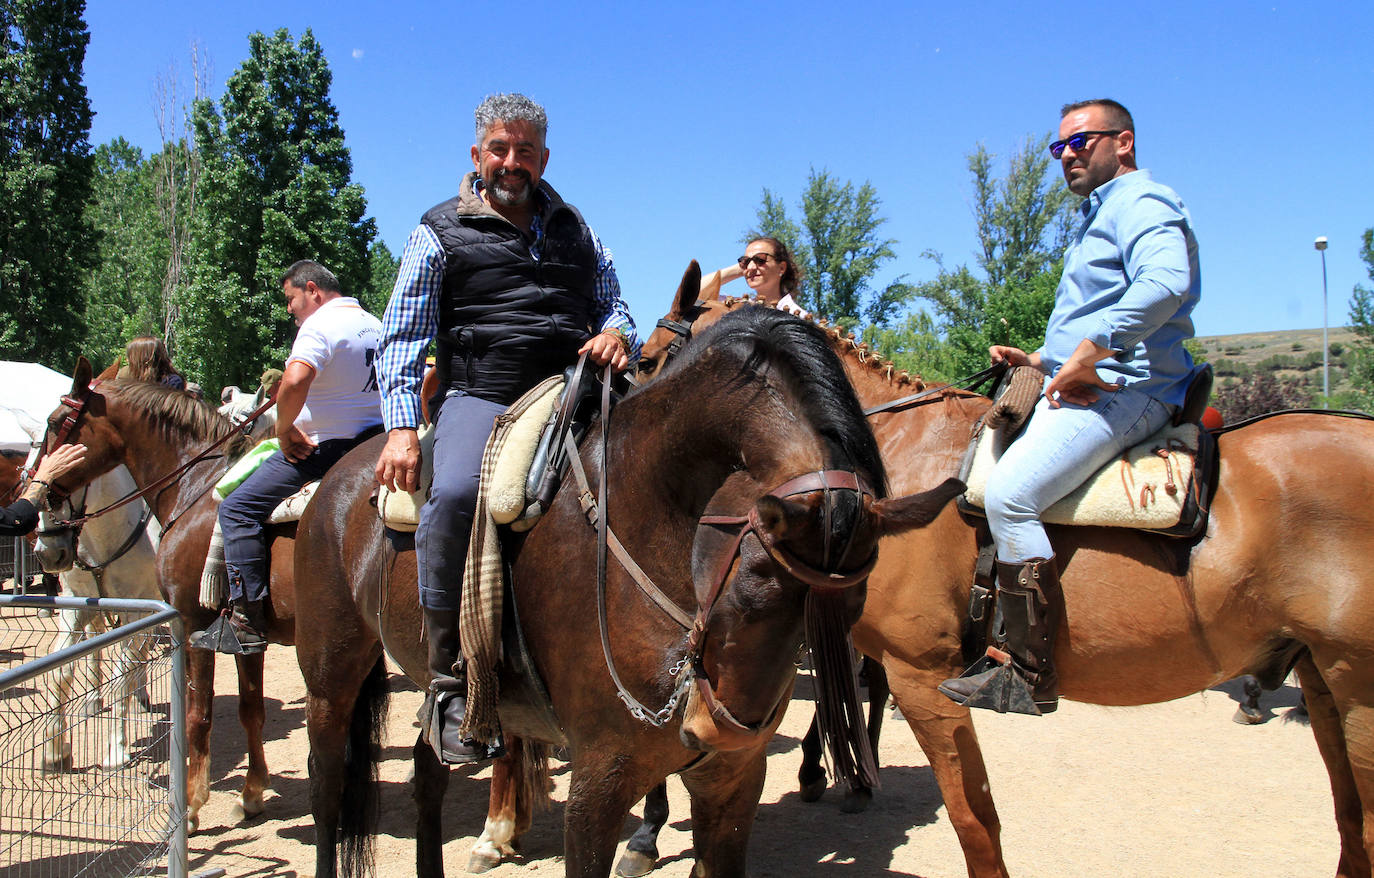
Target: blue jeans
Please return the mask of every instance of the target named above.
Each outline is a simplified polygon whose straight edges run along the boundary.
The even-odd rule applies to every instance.
[[[304,461],[297,463],[288,460],[278,451],[268,458],[221,502],[218,513],[224,544],[224,551],[230,598],[237,601],[258,601],[267,597],[269,581],[267,542],[265,531],[267,518],[281,501],[300,490],[306,483],[321,479],[331,466],[363,439],[378,432],[376,427],[355,437],[323,441]]]
[[[507,406],[454,390],[447,395],[435,416],[433,475],[429,498],[421,509],[415,542],[417,555],[419,599],[421,606],[433,610],[457,611],[459,607],[467,553],[478,493],[482,456],[496,417],[506,410]]]
[[[1042,396],[1024,433],[1003,454],[989,476],[984,507],[999,559],[1009,564],[1052,557],[1053,550],[1040,519],[1045,510],[1077,488],[1099,468],[1164,426],[1171,414],[1169,407],[1147,394],[1124,386],[1114,392],[1100,390],[1098,399],[1088,407],[1065,403],[1055,410],[1049,407],[1047,399]]]

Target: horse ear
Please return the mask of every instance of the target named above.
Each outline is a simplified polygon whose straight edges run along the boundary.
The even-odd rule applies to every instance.
[[[778,539],[784,538],[789,531],[803,527],[809,519],[811,513],[809,507],[770,495],[764,495],[756,503],[760,521],[764,529]]]
[[[119,367],[121,366],[121,358],[117,357],[110,365],[97,376],[99,381],[112,380],[117,377]]]
[[[680,319],[683,313],[689,309],[700,296],[701,278],[701,270],[699,264],[696,260],[692,260],[684,273],[682,280],[676,294],[672,310],[669,315],[669,319]]]
[[[966,490],[965,483],[955,478],[949,478],[937,487],[921,493],[895,498],[887,498],[875,502],[872,507],[880,532],[885,534],[900,533],[927,525],[937,517],[949,501]]]
[[[80,356],[74,372],[71,393],[74,396],[83,392],[89,387],[93,376],[93,369],[90,363],[84,356]]]

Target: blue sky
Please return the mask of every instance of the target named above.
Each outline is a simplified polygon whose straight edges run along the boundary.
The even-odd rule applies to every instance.
[[[965,155],[980,141],[1001,157],[1057,125],[1059,104],[1088,97],[1113,96],[1133,110],[1140,164],[1179,192],[1193,215],[1203,262],[1203,298],[1194,316],[1200,336],[1322,326],[1321,263],[1312,239],[1328,236],[1329,323],[1345,324],[1353,285],[1369,281],[1358,255],[1360,234],[1374,223],[1374,51],[1374,4],[1219,3],[1076,4],[876,2],[466,4],[462,3],[90,1],[85,79],[93,108],[92,144],[123,136],[150,153],[160,148],[153,99],[155,77],[176,66],[186,80],[193,39],[212,62],[210,95],[217,98],[246,53],[249,32],[312,28],[335,74],[332,95],[381,237],[397,255],[422,211],[453,194],[470,161],[473,106],[492,91],[523,91],[546,105],[550,116],[548,181],[580,209],[613,252],[626,297],[641,328],[661,316],[690,258],[714,269],[737,257],[765,186],[795,205],[811,167],[878,189],[898,255],[882,278],[929,279],[936,270],[923,251],[943,253],[947,266],[973,261],[976,244]]]

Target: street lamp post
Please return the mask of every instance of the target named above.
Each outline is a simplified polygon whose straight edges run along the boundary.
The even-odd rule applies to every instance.
[[[1323,285],[1323,334],[1322,338],[1323,372],[1323,408],[1329,408],[1329,348],[1327,336],[1327,276],[1325,258],[1325,251],[1328,245],[1327,236],[1318,236],[1314,242],[1314,248],[1321,253]]]

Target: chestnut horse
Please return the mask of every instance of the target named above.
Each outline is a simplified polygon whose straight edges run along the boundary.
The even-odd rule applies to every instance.
[[[1050,527],[1062,571],[1064,614],[1055,652],[1062,696],[1082,702],[1119,706],[1155,703],[1183,697],[1248,672],[1274,687],[1295,666],[1308,701],[1314,735],[1330,777],[1341,844],[1336,875],[1370,877],[1374,837],[1374,651],[1374,558],[1367,557],[1374,512],[1365,495],[1374,480],[1374,424],[1370,420],[1294,412],[1249,423],[1218,435],[1219,472],[1206,533],[1189,541],[1116,528]],[[977,554],[974,523],[950,508],[928,527],[886,540],[870,581],[865,613],[851,631],[855,646],[885,666],[894,698],[930,762],[972,876],[1006,876],[999,838],[1000,825],[969,711],[936,692],[937,684],[962,670],[961,638]],[[990,404],[986,398],[951,388],[934,388],[932,395],[870,417],[895,494],[956,472],[976,422]],[[745,303],[739,300],[698,301],[697,285],[684,283],[670,312],[644,346],[643,374],[660,369],[671,345]],[[861,345],[831,329],[830,338],[863,405],[870,408],[922,389]]]
[[[234,428],[210,406],[181,391],[147,382],[102,378],[93,385],[91,365],[82,357],[76,368],[71,392],[49,417],[45,446],[62,441],[89,446],[84,464],[62,477],[53,489],[59,497],[70,494],[121,464],[127,467],[140,488],[150,487]],[[242,450],[242,442],[231,442],[229,447],[193,466],[179,479],[157,489],[145,498],[163,529],[156,565],[159,588],[185,621],[187,633],[205,628],[217,615],[199,605],[200,579],[217,510],[210,490],[225,471],[230,455]],[[188,830],[196,831],[199,811],[209,797],[209,752],[216,653],[188,648],[187,738],[188,742]],[[263,654],[238,656],[239,718],[247,737],[248,769],[235,810],[243,819],[263,812],[263,795],[269,780],[263,746]],[[292,551],[294,524],[271,528],[271,640],[288,645],[294,641],[294,600],[292,585]]]
[[[931,520],[961,486],[955,480],[919,497],[882,500],[884,473],[871,433],[822,332],[778,312],[754,311],[724,320],[653,383],[630,392],[608,418],[606,438],[589,437],[578,455],[594,487],[605,463],[606,521],[642,571],[681,612],[697,615],[689,633],[613,560],[605,567],[604,618],[610,662],[603,656],[599,620],[597,536],[579,504],[579,484],[569,475],[548,512],[523,541],[509,573],[523,636],[556,715],[557,733],[534,721],[528,686],[503,673],[500,716],[514,756],[532,739],[566,746],[573,774],[565,814],[566,874],[608,876],[619,833],[631,805],[669,773],[680,772],[693,800],[693,828],[699,875],[740,876],[764,775],[765,750],[789,700],[804,626],[826,604],[837,628],[819,642],[807,635],[812,651],[844,650],[844,631],[861,610],[864,580],[881,532],[917,526]],[[335,875],[335,839],[343,838],[345,870],[366,866],[364,797],[376,721],[381,713],[367,697],[382,694],[383,647],[420,686],[428,682],[425,646],[420,631],[413,552],[385,534],[369,501],[381,437],[354,450],[330,471],[299,525],[296,579],[299,601],[312,609],[312,622],[299,629],[298,655],[307,687],[312,802],[317,834],[317,876]],[[416,742],[417,874],[442,875],[440,809],[449,774],[422,740]],[[493,816],[488,818],[488,840],[504,850],[529,821],[529,799],[510,802],[500,782],[514,769],[508,759],[492,783]],[[622,697],[647,704],[653,723],[632,715]]]

